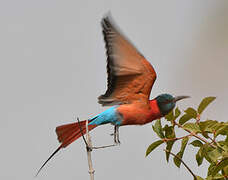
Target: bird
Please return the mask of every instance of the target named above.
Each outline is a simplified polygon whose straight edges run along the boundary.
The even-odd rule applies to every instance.
[[[189,97],[190,96],[178,96],[174,97],[173,95],[165,93],[159,95],[153,99],[149,99],[153,85],[157,76],[153,67],[150,63],[138,50],[122,32],[113,19],[110,13],[102,17],[101,23],[102,31],[104,39],[107,59],[107,89],[105,93],[98,97],[98,103],[104,106],[112,106],[97,115],[88,119],[88,130],[90,131],[99,126],[107,124],[112,124],[114,127],[114,144],[120,144],[119,135],[119,127],[130,125],[143,125],[165,116],[174,109],[176,102]],[[36,174],[37,175],[47,163],[60,149],[68,147],[73,142],[86,133],[86,120],[62,125],[56,127],[56,132],[60,145],[43,164]]]

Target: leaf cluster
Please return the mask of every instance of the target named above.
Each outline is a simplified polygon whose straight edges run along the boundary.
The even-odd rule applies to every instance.
[[[178,107],[167,115],[165,117],[166,121],[167,120],[163,126],[160,119],[156,121],[152,128],[159,138],[160,139],[154,142],[147,148],[146,155],[147,156],[156,148],[162,144],[166,145],[165,146],[165,153],[167,162],[169,162],[170,154],[174,155],[173,160],[174,164],[179,168],[182,162],[185,166],[193,176],[194,179],[202,180],[203,178],[194,174],[188,166],[184,163],[183,158],[186,148],[190,145],[197,149],[197,153],[195,155],[195,159],[199,167],[202,165],[204,161],[209,163],[208,171],[207,175],[206,180],[228,180],[228,122],[219,122],[215,120],[202,120],[201,117],[202,114],[209,104],[215,100],[215,97],[207,97],[202,100],[197,109],[191,107],[187,108],[184,112],[181,112]],[[181,146],[179,151],[175,155],[171,152],[174,145],[177,141],[181,141]],[[181,137],[177,137],[176,135],[178,131],[183,131],[187,134]]]

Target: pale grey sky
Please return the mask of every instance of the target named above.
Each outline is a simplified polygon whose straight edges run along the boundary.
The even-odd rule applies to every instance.
[[[102,16],[110,10],[116,22],[127,36],[153,65],[158,75],[157,79],[152,92],[151,98],[165,92],[175,95],[189,95],[193,98],[177,103],[182,110],[189,106],[196,106],[204,96],[218,96],[217,100],[209,108],[203,117],[213,119],[227,121],[228,87],[228,59],[228,0],[190,0],[186,1],[180,0],[165,1],[155,0],[143,0],[139,1],[125,0],[99,0],[95,1],[81,0],[66,0],[62,1],[52,0],[0,0],[0,107],[1,111],[0,116],[1,121],[0,132],[1,141],[0,160],[0,179],[8,180],[15,179],[31,180],[44,161],[59,145],[54,131],[56,126],[74,121],[74,116],[85,119],[105,110],[97,102],[97,97],[106,91],[106,57],[100,23]],[[120,129],[121,146],[103,150],[93,151],[93,157],[96,180],[135,179],[193,179],[183,166],[178,170],[172,163],[172,159],[168,165],[161,147],[153,152],[149,157],[145,158],[145,152],[148,145],[157,138],[149,125],[144,126],[124,127]],[[67,148],[58,153],[43,170],[37,178],[41,180],[50,179],[67,179],[71,180],[80,179],[89,179],[86,155],[82,140],[78,140]],[[111,126],[102,126],[92,132],[93,142],[97,145],[108,144],[114,140],[109,134],[113,131]],[[190,147],[183,158],[193,169],[196,174],[205,176],[205,168],[197,168],[192,151],[194,149]]]

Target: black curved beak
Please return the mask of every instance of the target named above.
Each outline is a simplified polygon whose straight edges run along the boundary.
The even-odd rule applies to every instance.
[[[186,98],[190,98],[190,96],[176,96],[173,101],[173,102],[177,102],[178,101]]]

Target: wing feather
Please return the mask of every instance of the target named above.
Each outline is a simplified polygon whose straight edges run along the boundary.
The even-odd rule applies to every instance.
[[[130,42],[123,34],[115,24],[110,15],[108,15],[102,19],[101,25],[102,25],[107,57],[107,71],[108,77],[107,79],[108,83],[106,93],[98,97],[98,102],[104,106],[118,104],[124,104],[131,103],[136,100],[148,100],[150,93],[151,89],[156,78],[156,74],[152,66]]]

